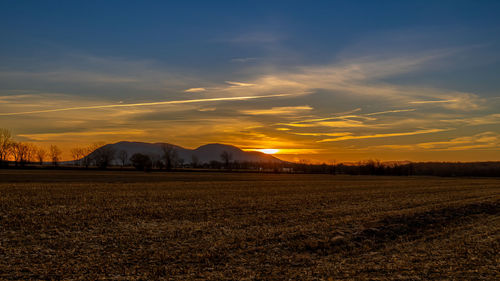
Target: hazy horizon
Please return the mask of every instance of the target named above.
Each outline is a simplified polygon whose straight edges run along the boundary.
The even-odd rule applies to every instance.
[[[63,159],[71,159],[69,149],[97,142],[114,143],[121,141],[166,142],[189,148],[211,143],[231,144],[244,150],[264,150],[282,160],[295,161],[306,159],[312,162],[349,162],[370,159],[385,161],[500,161],[500,19],[497,15],[500,3],[492,1],[471,2],[463,1],[374,2],[370,1],[343,2],[321,1],[311,4],[298,1],[275,2],[243,1],[185,1],[181,3],[118,1],[95,2],[5,1],[0,3],[0,60],[0,128],[11,129],[15,140],[47,147],[54,143],[64,150]]]

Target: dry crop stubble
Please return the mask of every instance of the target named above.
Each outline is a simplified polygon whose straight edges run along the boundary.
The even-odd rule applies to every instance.
[[[0,277],[4,279],[125,279],[129,280],[160,279],[310,279],[314,280],[343,279],[494,279],[499,276],[500,228],[500,179],[409,177],[384,177],[215,173],[154,173],[75,171],[0,171],[0,238]]]

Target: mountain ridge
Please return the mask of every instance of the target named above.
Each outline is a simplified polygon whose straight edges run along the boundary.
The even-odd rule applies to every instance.
[[[173,144],[160,142],[153,143],[126,141],[122,141],[114,143],[103,145],[86,156],[87,157],[98,154],[98,150],[110,148],[113,149],[116,155],[122,151],[126,151],[129,159],[133,154],[138,153],[148,155],[154,160],[160,160],[163,154],[162,147],[165,144],[173,146],[179,160],[180,158],[185,163],[190,163],[194,156],[200,164],[209,163],[212,161],[217,161],[221,162],[221,154],[225,151],[231,154],[232,158],[232,161],[243,162],[251,162],[280,163],[287,162],[271,155],[256,151],[245,151],[233,145],[217,143],[211,143],[202,145],[194,149],[185,148],[181,146]],[[119,164],[118,160],[114,159],[111,164]]]

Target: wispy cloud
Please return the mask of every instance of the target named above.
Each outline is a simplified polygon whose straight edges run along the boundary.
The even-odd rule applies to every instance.
[[[230,81],[228,81],[224,82],[232,86],[239,87],[248,87],[255,86],[255,84],[249,83],[240,82]]]
[[[327,136],[336,137],[349,136],[353,134],[349,132],[342,132],[330,133],[326,132],[312,133],[301,133],[295,132],[292,134],[303,136],[307,136],[322,137]]]
[[[4,116],[21,115],[43,113],[55,112],[68,111],[78,110],[101,109],[117,108],[130,107],[153,106],[162,105],[173,105],[178,104],[199,103],[209,102],[228,101],[239,101],[246,100],[268,98],[281,97],[288,96],[285,94],[275,94],[277,95],[255,96],[226,97],[201,99],[181,100],[168,101],[154,102],[136,103],[128,104],[112,104],[102,105],[88,106],[72,107],[52,109],[18,112],[0,113],[0,116]]]
[[[393,113],[410,112],[417,110],[415,109],[401,109],[399,110],[391,110],[379,112],[369,113],[368,114],[364,114],[365,116],[369,116],[385,114]]]
[[[56,61],[41,61],[31,62],[28,67],[3,68],[0,72],[0,90],[11,89],[38,90],[49,92],[62,92],[66,94],[78,94],[104,96],[134,94],[147,92],[160,94],[168,90],[174,90],[186,89],[200,80],[187,73],[183,73],[179,70],[172,70],[151,60],[135,60],[105,57],[98,57],[86,54],[68,53],[60,55]],[[18,64],[26,64],[25,60],[20,60]],[[10,64],[17,64],[16,60]]]
[[[485,132],[470,136],[466,136],[462,137],[454,138],[448,141],[430,142],[420,143],[416,146],[423,149],[442,150],[465,150],[481,148],[493,148],[500,149],[500,134],[493,132]]]
[[[58,139],[80,137],[84,137],[107,136],[139,136],[144,134],[145,132],[144,130],[134,129],[127,129],[125,130],[119,130],[105,131],[99,130],[93,131],[73,132],[51,133],[42,133],[24,134],[20,134],[17,136],[25,138],[31,141],[48,141]]]
[[[313,110],[313,108],[307,105],[303,106],[299,106],[283,107],[274,107],[270,109],[261,109],[247,110],[243,110],[239,111],[243,114],[252,115],[286,115],[302,113],[302,112],[309,111]]]
[[[411,101],[408,103],[415,104],[427,104],[444,103],[449,103],[458,101],[454,99],[452,100],[433,100],[417,101]]]
[[[348,128],[363,127],[368,126],[362,121],[347,119],[343,119],[345,120],[331,121],[324,121],[312,123],[304,123],[288,124],[289,126],[296,127],[322,127],[343,128]]]
[[[454,138],[444,141],[425,142],[414,144],[397,144],[374,146],[368,148],[371,149],[391,149],[416,151],[414,150],[423,151],[458,151],[482,149],[495,150],[500,150],[500,134],[493,132],[484,132],[474,135]]]
[[[237,82],[227,81],[226,83],[237,87],[215,87],[214,91],[222,90],[234,94],[255,95],[274,92],[275,93],[308,94],[313,93],[320,89],[329,91],[337,96],[342,95],[350,96],[355,95],[365,98],[383,98],[386,103],[398,106],[402,106],[406,104],[439,106],[454,110],[467,111],[480,109],[483,100],[474,93],[451,91],[436,88],[402,85],[386,82],[386,78],[429,68],[437,61],[456,53],[455,49],[445,49],[436,51],[408,56],[403,55],[390,57],[364,57],[360,59],[353,59],[330,64],[292,67],[282,70],[274,68],[270,71],[266,69],[261,70],[263,74],[256,76],[252,79],[247,79],[248,82]]]
[[[423,100],[409,101],[410,104],[419,105],[428,105],[441,106],[450,109],[465,111],[469,111],[476,110],[480,109],[485,102],[485,100],[477,95],[470,93],[457,93],[452,92],[441,95],[449,99],[431,100]]]
[[[197,87],[199,88],[190,88],[185,90],[184,92],[191,93],[203,92],[207,90],[206,89],[201,87]]]
[[[214,111],[217,109],[214,107],[209,107],[205,108],[199,108],[198,111],[203,112],[207,112]]]
[[[415,109],[402,109],[385,111],[369,113],[365,114],[354,114],[362,109],[359,108],[346,112],[336,114],[330,117],[319,118],[305,119],[297,121],[286,123],[280,123],[276,125],[283,125],[293,127],[300,127],[304,128],[309,127],[325,127],[342,128],[365,127],[370,127],[372,128],[379,127],[384,124],[365,123],[368,121],[377,121],[378,119],[370,116],[395,113],[408,112],[415,111]]]
[[[235,59],[232,68],[241,67],[238,71],[197,77],[167,69],[152,62],[132,62],[110,59],[87,58],[75,67],[68,63],[61,67],[0,73],[0,105],[0,121],[18,131],[23,131],[22,137],[31,141],[57,139],[73,140],[84,143],[94,139],[103,140],[113,139],[119,133],[106,129],[119,127],[135,139],[143,141],[162,141],[163,136],[172,136],[170,141],[184,145],[194,145],[222,141],[249,148],[309,149],[342,152],[365,142],[355,140],[374,139],[370,144],[381,144],[395,141],[392,145],[406,151],[425,150],[456,150],[469,148],[492,147],[495,142],[492,135],[478,136],[474,139],[460,139],[460,136],[483,130],[495,131],[500,123],[500,115],[491,101],[477,94],[418,85],[398,84],[400,74],[424,72],[432,68],[433,64],[453,53],[447,50],[410,55],[391,54],[393,57],[367,56],[314,65],[272,65],[262,60],[254,64],[243,64],[254,60],[250,58]],[[28,87],[27,94],[13,95],[11,88],[21,89],[25,80]],[[55,86],[46,93],[64,93],[65,97],[35,91],[46,85]],[[44,132],[64,132],[61,134],[29,134],[28,132]],[[363,146],[366,153],[382,148]],[[141,135],[132,129],[138,126],[145,131]],[[85,133],[74,133],[75,128],[90,131]],[[186,99],[186,93],[193,93],[195,99]],[[426,142],[412,144],[415,140],[424,138]],[[429,134],[412,138],[395,137]],[[449,141],[442,141],[444,136],[452,136]],[[136,99],[139,92],[144,103]],[[438,134],[448,130],[455,130],[448,133]],[[124,100],[115,104],[113,100]],[[122,90],[131,94],[125,95]]]
[[[342,119],[347,118],[351,116],[357,116],[351,114],[361,110],[361,108],[356,108],[356,109],[345,112],[330,114],[334,116],[322,118],[304,119],[297,121],[295,121],[288,124],[294,124],[307,123],[324,121],[336,119]],[[282,125],[287,125],[285,124],[284,124]]]
[[[450,129],[427,129],[423,130],[419,130],[410,132],[390,133],[379,134],[367,135],[352,135],[342,136],[334,138],[330,138],[317,141],[319,142],[331,142],[347,140],[363,139],[376,138],[382,138],[393,137],[406,136],[422,134],[425,134],[441,132],[449,130]]]

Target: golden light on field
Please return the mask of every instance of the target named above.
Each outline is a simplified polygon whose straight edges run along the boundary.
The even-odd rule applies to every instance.
[[[267,154],[275,154],[279,152],[281,150],[277,149],[255,149],[255,151],[257,151]]]

